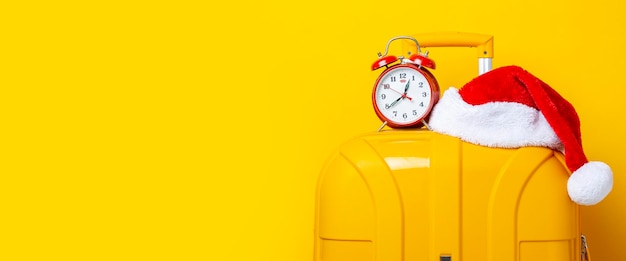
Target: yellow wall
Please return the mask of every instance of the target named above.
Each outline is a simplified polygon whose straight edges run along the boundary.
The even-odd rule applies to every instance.
[[[312,259],[314,191],[318,172],[332,150],[352,136],[375,130],[379,124],[370,103],[371,87],[377,73],[368,69],[391,36],[424,32],[463,31],[495,35],[495,66],[519,64],[550,84],[577,107],[582,123],[584,145],[589,158],[607,162],[615,172],[615,190],[601,205],[582,208],[583,231],[587,234],[594,260],[626,260],[622,247],[626,242],[626,213],[620,201],[625,195],[624,116],[626,41],[626,4],[618,0],[576,1],[367,1],[221,1],[69,2],[2,4],[1,15],[0,121],[2,128],[0,171],[0,260],[262,260],[283,261]],[[439,64],[436,73],[442,86],[461,85],[475,76],[475,53],[469,49],[431,49],[431,57]]]

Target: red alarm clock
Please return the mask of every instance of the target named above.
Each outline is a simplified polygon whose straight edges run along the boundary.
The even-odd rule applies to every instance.
[[[372,64],[372,70],[376,70],[384,67],[384,69],[375,82],[372,94],[372,101],[376,114],[383,123],[380,129],[386,125],[395,128],[418,128],[424,126],[432,109],[439,99],[439,87],[437,81],[433,75],[428,69],[435,69],[435,62],[428,57],[428,53],[422,53],[419,44],[415,38],[406,36],[398,36],[389,40],[384,54],[378,53],[379,59]],[[408,53],[409,58],[399,57],[388,55],[389,47],[392,42],[399,39],[413,40],[416,44],[418,53],[414,54]]]

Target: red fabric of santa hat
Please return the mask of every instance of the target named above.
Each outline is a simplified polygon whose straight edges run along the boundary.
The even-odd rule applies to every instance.
[[[428,124],[433,131],[461,138],[465,141],[484,146],[504,148],[516,148],[526,146],[540,146],[559,150],[564,153],[567,166],[572,173],[567,184],[568,194],[573,201],[581,205],[593,205],[603,200],[613,188],[613,174],[609,166],[602,162],[587,160],[582,147],[579,118],[573,106],[548,85],[522,68],[515,66],[508,66],[495,69],[476,78],[468,83],[459,90],[455,88],[449,88],[434,108]]]

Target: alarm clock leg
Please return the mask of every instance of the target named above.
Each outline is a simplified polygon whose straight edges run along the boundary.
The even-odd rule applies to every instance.
[[[381,130],[387,125],[387,121],[384,121],[381,126],[377,129],[377,132],[383,131]]]
[[[424,126],[429,130],[432,131],[432,130],[425,120],[423,118],[421,121]]]

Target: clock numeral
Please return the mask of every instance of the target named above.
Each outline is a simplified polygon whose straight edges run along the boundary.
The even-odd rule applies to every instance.
[[[406,77],[406,73],[400,73],[399,78],[401,79],[405,79]]]
[[[417,112],[417,110],[412,110],[412,113],[415,117],[418,113]],[[419,105],[423,106],[423,102]]]
[[[428,93],[426,92],[422,92],[422,97],[427,97]]]
[[[385,89],[389,89],[390,88],[390,84],[383,84],[383,88]]]
[[[396,77],[394,76],[393,75],[390,79],[391,82],[396,82]]]
[[[389,109],[391,106],[389,104],[385,104],[385,109]]]
[[[381,94],[381,99],[384,100],[386,99],[386,95],[385,94]]]
[[[403,113],[402,117],[405,119],[408,117],[407,113]]]
[[[424,83],[425,82],[418,82],[418,86],[419,88],[423,88],[424,86],[423,87]]]
[[[397,111],[393,111],[394,117],[397,117]]]
[[[424,103],[422,102],[420,102],[419,106],[422,107],[424,107]]]
[[[412,81],[415,81],[415,75],[412,75]]]

